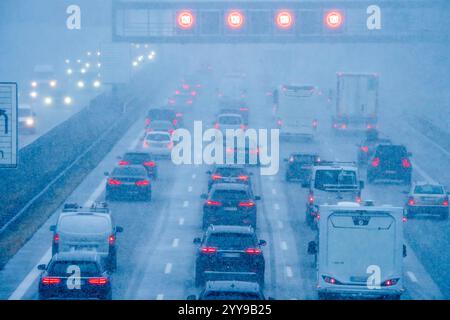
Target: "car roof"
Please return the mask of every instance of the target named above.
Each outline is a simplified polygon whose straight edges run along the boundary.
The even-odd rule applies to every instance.
[[[96,253],[98,252],[88,251],[75,251],[71,252],[61,252],[54,255],[52,259],[53,262],[58,261],[84,261],[95,262],[99,262],[101,261],[101,257]]]
[[[240,292],[249,292],[260,293],[260,288],[259,284],[255,282],[235,281],[208,281],[206,284],[205,289],[211,291],[217,291]]]
[[[249,186],[245,184],[231,183],[216,183],[212,188],[212,190],[240,190],[247,191],[249,188]]]
[[[211,233],[232,233],[251,234],[251,235],[255,234],[255,230],[250,226],[245,226],[225,225],[210,225],[208,228],[208,232]]]

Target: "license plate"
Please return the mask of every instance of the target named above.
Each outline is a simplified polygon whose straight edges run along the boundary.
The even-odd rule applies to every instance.
[[[238,253],[225,253],[224,252],[223,257],[228,258],[239,258],[240,256],[240,254]]]
[[[226,211],[235,211],[239,210],[235,207],[227,207],[223,209]]]

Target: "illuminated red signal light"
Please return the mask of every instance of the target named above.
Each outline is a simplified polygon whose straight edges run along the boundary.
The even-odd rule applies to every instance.
[[[293,26],[294,22],[294,17],[292,13],[288,11],[279,11],[276,17],[276,22],[277,26],[281,29],[289,29]]]
[[[191,11],[183,11],[178,14],[177,20],[178,26],[182,29],[186,29],[184,30],[190,29],[194,26],[195,22],[195,18]]]
[[[336,29],[340,28],[343,24],[344,20],[344,17],[342,13],[338,11],[330,11],[326,13],[325,18],[325,23],[329,29]]]
[[[227,18],[227,22],[228,26],[232,29],[239,29],[244,25],[245,21],[245,17],[242,12],[236,11],[232,11],[228,13]]]

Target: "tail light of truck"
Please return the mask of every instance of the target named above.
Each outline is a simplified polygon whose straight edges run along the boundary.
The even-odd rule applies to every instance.
[[[278,121],[277,119],[277,124],[278,126],[282,126],[283,124],[283,122],[280,118]]]
[[[373,159],[372,164],[373,167],[378,167],[380,163],[380,158],[377,157]]]
[[[443,201],[442,204],[444,206],[449,206],[449,200],[447,196]]]
[[[330,284],[337,285],[342,284],[341,282],[332,277],[323,275],[322,277],[325,282]]]
[[[215,129],[219,129],[220,128],[219,123],[215,123],[214,126]]]
[[[311,204],[313,204],[315,200],[314,197],[314,196],[311,192],[308,197],[308,202]]]
[[[397,284],[399,280],[399,278],[395,278],[393,279],[389,279],[385,281],[381,284],[381,286],[386,287],[388,287],[393,286]]]
[[[357,196],[355,200],[357,204],[358,203],[361,203],[362,201],[362,200],[360,196]]]
[[[177,126],[178,122],[177,118],[176,120],[175,118],[172,122],[174,126]]]
[[[148,118],[146,120],[146,125],[150,125],[151,124],[151,120],[152,119]]]
[[[406,159],[402,159],[402,166],[405,168],[410,168],[411,166],[411,164],[409,160],[405,158]]]

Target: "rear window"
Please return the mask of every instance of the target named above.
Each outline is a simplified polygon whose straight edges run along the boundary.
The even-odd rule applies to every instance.
[[[123,168],[115,168],[112,174],[114,176],[145,176],[146,174],[146,170],[143,168],[125,167],[121,167]]]
[[[109,219],[105,217],[94,215],[73,215],[69,216],[65,216],[60,219],[58,227],[58,231],[63,232],[69,233],[88,234],[96,234],[108,232],[112,229]]]
[[[238,125],[242,123],[242,121],[241,117],[233,116],[221,116],[223,117],[219,117],[219,122],[220,124],[231,125]]]
[[[150,110],[147,115],[150,119],[155,120],[162,120],[171,119],[175,118],[175,112],[172,110]]]
[[[314,155],[302,155],[296,154],[298,155],[293,155],[292,158],[293,158],[295,162],[305,163],[308,164],[312,164],[316,161],[318,157]]]
[[[142,153],[143,154],[137,153],[128,153],[130,154],[125,154],[124,159],[126,161],[135,164],[140,164],[146,161],[152,160],[152,158],[150,154],[146,154]]]
[[[215,173],[220,175],[224,177],[235,177],[246,174],[244,170],[241,168],[216,168]]]
[[[214,233],[209,236],[207,241],[207,245],[212,247],[216,247],[220,249],[241,250],[248,248],[254,247],[256,245],[255,240],[253,236],[249,234],[233,233]]]
[[[422,185],[420,186],[416,186],[414,190],[414,193],[419,194],[444,194],[444,190],[442,186],[430,185]]]
[[[407,152],[405,147],[401,146],[378,146],[377,150],[376,151],[376,157],[378,157],[384,159],[395,159],[406,158],[407,156]]]
[[[263,299],[256,293],[250,292],[237,292],[217,291],[211,291],[213,292],[209,292],[204,296],[204,300],[259,300]]]
[[[49,270],[49,274],[53,276],[64,277],[68,277],[73,275],[73,266],[79,267],[81,272],[80,277],[94,277],[99,275],[100,271],[98,266],[96,262],[76,261],[62,261],[60,262],[56,262],[51,265]]]
[[[162,142],[166,141],[170,141],[170,136],[166,134],[162,134],[154,133],[155,134],[151,134],[147,135],[146,140],[153,141],[158,141]]]
[[[218,200],[247,200],[249,199],[249,195],[246,191],[228,190],[216,190],[213,195],[213,199]]]
[[[355,187],[357,184],[356,174],[355,171],[345,170],[317,170],[315,177],[315,188],[320,190],[324,190],[330,187],[334,187],[338,186],[343,187]]]

